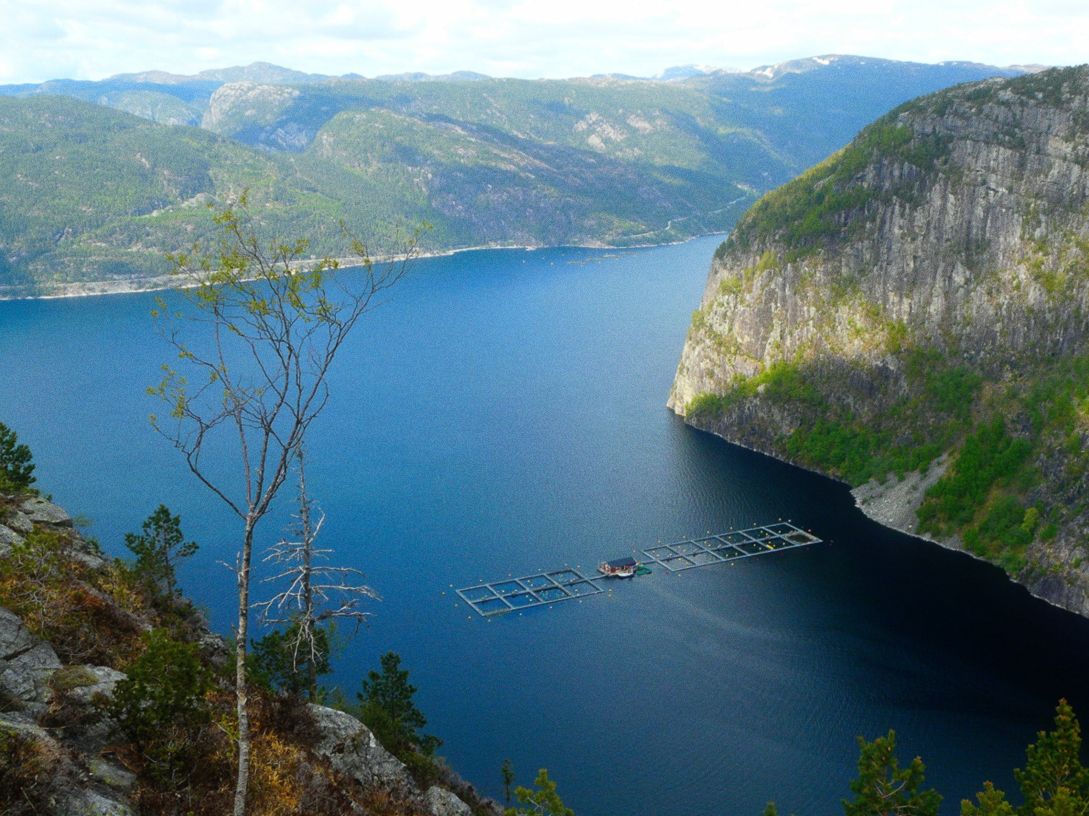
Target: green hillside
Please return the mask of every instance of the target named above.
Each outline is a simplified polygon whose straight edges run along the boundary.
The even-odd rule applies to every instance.
[[[760,194],[792,178],[814,156],[839,148],[862,124],[917,93],[999,70],[958,64],[931,66],[831,56],[740,74],[713,72],[678,81],[602,78],[534,81],[472,77],[363,79],[310,76],[264,64],[187,77],[151,72],[92,82],[57,80],[37,86],[0,86],[0,237],[0,296],[88,291],[88,283],[149,279],[167,272],[166,253],[186,248],[209,230],[208,203],[224,203],[248,187],[258,217],[271,236],[308,236],[316,254],[348,255],[341,221],[379,253],[397,248],[403,235],[426,223],[424,251],[483,245],[625,245],[659,243],[727,229]]]

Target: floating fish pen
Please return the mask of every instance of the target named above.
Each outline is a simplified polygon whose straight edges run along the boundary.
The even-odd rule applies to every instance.
[[[649,561],[663,567],[670,572],[675,572],[773,552],[801,547],[821,542],[819,538],[788,522],[780,522],[775,524],[684,540],[649,548],[642,551]]]
[[[626,558],[605,564],[616,564],[631,561],[638,566],[637,574],[645,574],[652,564],[671,573],[820,543],[821,539],[789,522],[778,523],[657,545],[641,551],[646,560],[641,563]],[[624,579],[612,574],[586,576],[579,568],[567,568],[474,585],[455,590],[457,595],[479,614],[485,617],[587,597],[605,592],[605,583]],[[630,573],[624,572],[625,578],[630,578]]]

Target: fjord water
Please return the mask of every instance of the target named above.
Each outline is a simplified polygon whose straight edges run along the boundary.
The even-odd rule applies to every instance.
[[[1089,625],[1029,597],[992,567],[881,528],[858,514],[845,487],[689,429],[663,407],[692,309],[697,305],[716,238],[628,253],[579,250],[475,252],[420,262],[344,348],[331,384],[333,400],[312,433],[307,480],[329,518],[322,536],[382,594],[370,623],[344,648],[334,679],[350,698],[381,652],[396,649],[419,689],[418,701],[452,766],[492,795],[501,795],[500,764],[509,756],[523,784],[545,765],[579,816],[755,814],[772,798],[783,812],[835,813],[853,775],[857,737],[897,730],[902,760],[921,754],[950,814],[986,779],[1012,788],[1011,771],[1061,695],[1089,714]],[[165,501],[202,549],[181,571],[185,588],[225,633],[232,617],[232,576],[217,562],[233,558],[236,525],[182,467],[179,456],[146,423],[155,405],[144,393],[167,354],[149,319],[153,295],[130,295],[57,301],[0,303],[0,415],[34,450],[41,486],[72,512],[87,515],[105,550],[122,554],[122,535]],[[585,568],[658,541],[790,517],[831,543],[671,576],[660,572],[618,585],[611,594],[489,621],[457,603],[452,587],[576,563]],[[264,529],[264,545],[281,533],[276,519]]]

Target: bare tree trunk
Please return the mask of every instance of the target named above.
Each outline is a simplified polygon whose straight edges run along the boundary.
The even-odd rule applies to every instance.
[[[250,579],[250,568],[255,520],[251,514],[246,517],[243,547],[237,575],[239,595],[236,653],[236,706],[238,725],[238,764],[233,816],[245,816],[251,743],[247,703],[246,657],[247,651]]]
[[[310,651],[308,666],[307,688],[309,701],[314,703],[317,695],[317,673],[316,632],[312,631],[315,626],[315,608],[312,585],[312,563],[314,534],[311,527],[310,502],[306,488],[304,461],[304,448],[300,445],[298,449],[298,457],[300,496],[300,519],[302,528],[303,554],[303,573],[302,596],[304,612],[301,626],[305,627],[305,635]]]

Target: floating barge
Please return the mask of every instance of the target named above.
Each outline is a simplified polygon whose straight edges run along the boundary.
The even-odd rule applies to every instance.
[[[631,578],[635,576],[636,572],[640,565],[635,559],[630,556],[600,563],[598,571],[603,577],[624,578]]]
[[[778,523],[657,545],[641,551],[644,561],[629,557],[604,562],[598,567],[599,575],[586,575],[577,567],[536,573],[517,578],[477,584],[456,590],[457,595],[481,616],[487,617],[568,600],[584,598],[605,592],[604,584],[619,577],[628,578],[649,572],[648,565],[658,566],[670,573],[802,547],[822,542],[818,537],[789,522]]]

